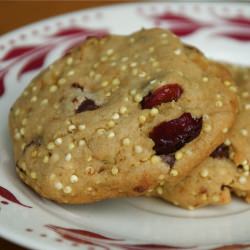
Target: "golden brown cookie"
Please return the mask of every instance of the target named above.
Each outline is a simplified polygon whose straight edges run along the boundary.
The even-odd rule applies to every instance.
[[[232,74],[237,84],[236,90],[240,101],[240,111],[232,128],[224,131],[227,135],[225,142],[214,151],[211,156],[190,173],[183,181],[171,188],[167,183],[165,186],[158,186],[155,191],[160,197],[177,205],[190,209],[208,205],[215,205],[228,204],[231,200],[231,192],[232,192],[250,202],[250,180],[249,173],[250,151],[250,122],[249,118],[250,106],[250,68],[246,68],[229,65],[225,65]]]
[[[12,135],[17,172],[23,181],[41,195],[50,199],[66,203],[86,203],[115,197],[144,195],[147,190],[152,189],[164,180],[173,184],[184,178],[189,172],[209,155],[226,138],[223,129],[230,128],[234,120],[237,107],[237,101],[234,93],[223,83],[232,81],[230,75],[226,75],[219,69],[215,75],[214,68],[218,67],[201,56],[198,62],[192,59],[179,39],[168,31],[159,29],[150,29],[137,32],[129,36],[108,36],[101,39],[92,38],[56,62],[34,79],[17,100],[10,112],[10,129]]]

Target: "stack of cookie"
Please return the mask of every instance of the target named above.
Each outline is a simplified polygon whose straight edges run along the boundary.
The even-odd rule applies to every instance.
[[[128,36],[107,36],[100,39],[91,38],[56,62],[34,79],[14,104],[10,113],[10,124],[17,172],[21,179],[43,197],[59,202],[72,204],[87,203],[118,197],[149,196],[156,196],[182,207],[193,208],[211,204],[224,204],[229,202],[232,192],[250,201],[250,185],[248,151],[248,114],[250,107],[248,89],[250,85],[250,71],[229,66],[224,66],[206,59],[198,50],[183,43],[169,31],[160,29],[140,30]]]
[[[226,204],[231,202],[231,192],[243,198],[248,202],[250,202],[250,180],[249,173],[250,151],[250,143],[248,135],[248,131],[250,131],[249,113],[250,107],[250,100],[249,96],[250,86],[250,68],[244,68],[225,65],[228,70],[232,75],[237,87],[230,88],[237,94],[239,101],[239,112],[231,129],[225,128],[223,131],[227,136],[224,142],[213,151],[207,159],[206,159],[193,170],[179,183],[173,187],[165,183],[160,189],[160,193],[154,192],[154,195],[158,196],[177,205],[190,209],[207,205]],[[230,82],[224,83],[229,86]]]

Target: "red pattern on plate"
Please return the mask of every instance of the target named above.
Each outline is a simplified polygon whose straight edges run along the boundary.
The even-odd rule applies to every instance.
[[[246,27],[246,25],[249,29],[250,25],[250,18],[245,17],[241,15],[237,15],[237,16],[231,18],[223,17],[219,17],[222,18],[226,21],[236,25],[239,26]]]
[[[227,38],[236,40],[242,42],[246,42],[250,41],[250,19],[241,15],[236,17],[228,18],[221,16],[216,15],[215,21],[207,22],[202,22],[191,18],[185,15],[181,14],[177,14],[168,10],[168,11],[164,12],[160,14],[149,17],[154,20],[155,24],[158,25],[167,24],[169,29],[174,33],[179,36],[187,36],[199,31],[202,29],[211,28],[213,29],[217,27],[226,27],[230,26],[236,29],[233,31],[219,32],[215,32],[217,36],[222,36]],[[144,15],[143,12],[140,12],[140,15]]]
[[[2,61],[6,61],[12,59],[13,59],[22,55],[32,50],[38,46],[20,46],[18,47],[14,47],[8,51],[5,55],[1,60]]]
[[[153,250],[159,250],[182,249],[186,249],[188,248],[183,248],[166,245],[154,244],[131,244],[127,243],[122,240],[112,238],[104,236],[103,235],[84,230],[76,229],[61,227],[53,225],[46,225],[44,226],[52,230],[61,236],[63,239],[71,241],[78,244],[83,244],[87,245],[100,247],[107,250],[112,249],[112,247],[115,247],[120,249],[129,250],[146,250],[144,249]]]
[[[250,41],[250,28],[248,32],[244,32],[244,30],[230,31],[217,33],[217,34],[215,35],[220,36],[224,37],[229,38],[243,42],[247,42]]]
[[[65,232],[69,232],[74,234],[88,237],[103,240],[109,240],[116,241],[116,239],[111,238],[103,236],[104,235],[99,234],[84,230],[76,229],[66,228],[53,225],[46,225],[46,226],[54,231],[59,233],[65,231]],[[60,231],[61,230],[63,231]]]
[[[188,26],[182,25],[184,26],[179,25],[181,26],[171,27],[170,29],[172,32],[178,36],[182,36],[181,37],[190,35],[195,32],[199,30],[200,29],[202,28],[199,26]]]
[[[27,57],[27,60],[21,68],[18,74],[18,79],[24,74],[30,71],[39,69],[43,66],[48,54],[59,45],[72,40],[72,44],[67,49],[67,51],[72,47],[84,41],[88,37],[102,37],[108,33],[106,29],[94,30],[76,27],[68,27],[70,28],[60,30],[50,36],[47,41],[42,44],[35,45],[29,46],[23,46],[15,47],[11,49],[6,53],[2,59],[2,61],[8,61],[12,59],[13,61],[0,71],[0,97],[4,95],[5,90],[4,81],[4,76],[8,73],[9,69]]]
[[[84,28],[76,27],[72,26],[74,27],[72,27],[61,29],[57,32],[50,36],[53,37],[58,37],[69,36],[83,34],[89,36],[91,36],[91,33],[94,36],[101,37],[99,36],[106,35],[107,33],[107,31],[103,30],[96,30]]]
[[[29,58],[22,68],[19,72],[18,77],[19,78],[24,74],[30,71],[34,70],[39,69],[43,66],[48,53],[49,53],[49,50],[46,50],[42,51],[33,57]]]
[[[5,188],[1,186],[0,187],[0,196],[11,202],[15,203],[21,206],[28,208],[33,208],[30,206],[25,205],[18,200],[10,191]]]
[[[109,250],[110,249],[108,245],[107,246],[107,242],[111,241],[115,241],[115,239],[109,238],[102,235],[91,232],[84,230],[74,229],[61,227],[53,225],[44,225],[48,228],[52,230],[61,236],[63,239],[74,242],[74,243],[88,245],[93,246],[97,246],[103,249]]]
[[[166,12],[160,15],[157,15],[153,16],[154,21],[155,19],[155,24],[159,25],[164,22],[166,22],[170,24],[170,30],[179,36],[183,36],[190,35],[195,32],[206,27],[210,27],[211,25],[212,24],[205,23],[195,20],[183,15],[179,15],[169,11]]]

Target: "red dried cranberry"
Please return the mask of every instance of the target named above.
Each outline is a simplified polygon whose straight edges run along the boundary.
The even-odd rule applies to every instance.
[[[210,156],[214,158],[228,158],[229,160],[229,155],[230,151],[229,153],[230,149],[229,146],[225,145],[226,144],[222,144],[216,148],[211,154]]]
[[[143,99],[141,103],[142,108],[145,109],[149,109],[161,104],[173,101],[177,101],[180,97],[183,92],[183,90],[180,85],[176,84],[167,84],[159,88],[152,93],[151,92],[146,96]]]
[[[87,99],[83,101],[79,106],[76,111],[76,113],[81,113],[81,112],[94,110],[100,107],[94,103],[96,102],[94,102],[94,101],[90,99]]]
[[[202,126],[202,118],[193,118],[190,113],[185,113],[178,118],[167,122],[163,122],[157,126],[150,132],[149,137],[153,140],[155,144],[154,149],[158,155],[167,155],[175,152],[189,142],[196,138],[200,133]]]

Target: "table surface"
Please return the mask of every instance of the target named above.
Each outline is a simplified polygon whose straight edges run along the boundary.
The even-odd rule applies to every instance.
[[[0,1],[0,14],[1,18],[0,27],[0,36],[5,33],[9,31],[13,30],[27,24],[49,17],[77,10],[104,5],[115,4],[123,2],[133,2],[128,0],[116,0],[108,1],[104,0],[100,1],[95,1],[91,0],[87,1],[52,1]],[[7,250],[26,250],[26,248],[21,247],[0,238],[0,249]]]

